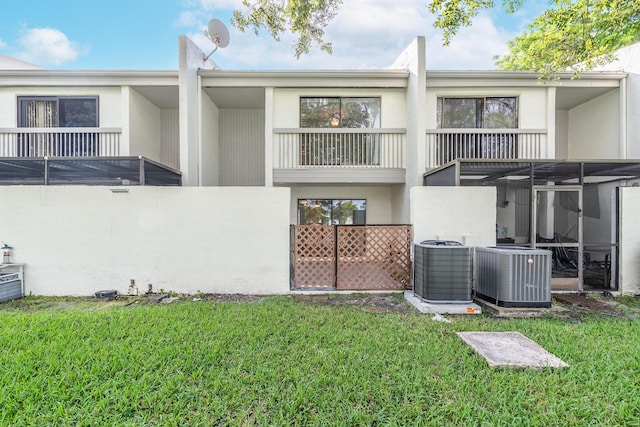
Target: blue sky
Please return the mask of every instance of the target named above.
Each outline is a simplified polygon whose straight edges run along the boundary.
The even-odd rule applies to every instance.
[[[471,28],[463,29],[448,47],[441,47],[441,34],[432,27],[433,18],[426,11],[427,0],[345,0],[340,13],[327,28],[326,39],[333,43],[334,53],[329,55],[316,49],[298,61],[293,56],[293,38],[286,34],[280,42],[275,42],[267,35],[256,36],[251,32],[242,34],[228,23],[234,8],[242,8],[241,0],[113,0],[103,2],[87,0],[30,0],[14,1],[4,0],[0,12],[0,53],[51,69],[158,70],[177,69],[178,57],[177,48],[179,35],[188,35],[208,53],[214,47],[202,35],[209,19],[216,18],[228,24],[231,40],[227,48],[218,50],[212,58],[221,68],[235,70],[266,69],[359,69],[382,68],[389,66],[401,51],[419,34],[427,38],[427,69],[493,69],[493,55],[506,53],[506,42],[520,33],[534,18],[548,7],[547,1],[528,0],[526,8],[512,16],[495,10],[482,13]]]

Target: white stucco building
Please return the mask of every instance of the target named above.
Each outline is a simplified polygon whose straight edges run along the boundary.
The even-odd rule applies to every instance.
[[[566,73],[545,82],[535,73],[502,71],[430,71],[423,37],[418,37],[389,69],[358,71],[233,71],[217,69],[190,40],[181,36],[178,71],[55,71],[23,66],[0,66],[0,242],[14,246],[14,261],[27,264],[27,291],[39,294],[90,294],[100,288],[126,289],[132,279],[146,289],[146,285],[182,292],[286,293],[290,291],[290,225],[322,223],[413,225],[413,240],[454,239],[469,245],[522,245],[553,249],[558,259],[555,289],[608,289],[630,294],[640,292],[640,235],[632,215],[640,200],[640,128],[638,124],[640,46],[627,47],[607,70],[583,73],[579,80]],[[605,272],[595,280],[590,270]]]

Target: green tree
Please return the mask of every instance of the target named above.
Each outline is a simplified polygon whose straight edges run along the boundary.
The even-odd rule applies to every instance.
[[[481,11],[493,8],[497,5],[494,0],[430,0],[427,6],[429,12],[435,15],[436,19],[434,23],[435,27],[443,30],[443,44],[448,45],[459,29],[463,27],[471,26],[473,20]],[[508,13],[512,13],[519,9],[526,0],[502,0],[502,7]],[[533,2],[539,0],[529,0]]]
[[[556,1],[557,7],[546,11],[536,19],[522,35],[509,42],[509,53],[501,58],[496,58],[496,65],[502,69],[532,70],[540,72],[544,78],[550,77],[554,72],[562,70],[572,70],[576,75],[581,72],[609,62],[613,59],[613,51],[640,40],[640,2],[636,0],[575,0],[573,1]]]
[[[510,53],[502,58],[497,58],[497,65],[504,69],[524,69],[538,71],[549,77],[553,72],[573,67],[575,71],[586,70],[611,60],[611,53],[620,47],[639,41],[640,27],[640,0],[549,0],[550,8],[533,23],[526,32],[512,41],[509,46]],[[261,29],[266,30],[278,41],[281,34],[288,30],[298,37],[295,48],[295,55],[298,59],[303,53],[308,53],[312,44],[318,44],[321,49],[331,53],[331,43],[324,41],[324,28],[338,13],[343,0],[256,0],[252,3],[248,0],[243,0],[244,10],[234,11],[233,24],[242,31],[252,29],[257,35]],[[443,31],[443,44],[448,45],[459,29],[471,25],[474,19],[480,12],[499,5],[508,13],[516,12],[526,1],[538,0],[502,0],[500,4],[493,0],[427,0],[427,8],[436,18],[434,26]]]
[[[338,222],[338,224],[342,225],[346,224],[348,220],[352,219],[354,213],[357,209],[357,206],[351,201],[346,201],[341,203],[333,208],[333,219]]]
[[[257,34],[261,28],[267,30],[275,40],[279,40],[281,34],[288,30],[297,35],[298,39],[295,48],[295,55],[298,59],[302,54],[309,52],[311,46],[314,42],[318,44],[322,50],[331,53],[332,49],[331,43],[323,40],[325,27],[336,15],[343,0],[256,0],[253,4],[247,0],[243,0],[244,11],[235,10],[233,15],[232,22],[237,28],[243,32],[250,28]]]
[[[305,206],[304,209],[305,224],[318,224],[322,225],[325,221],[326,214],[324,209],[320,206]]]

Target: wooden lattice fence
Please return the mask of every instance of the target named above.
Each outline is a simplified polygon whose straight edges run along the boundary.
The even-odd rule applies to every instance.
[[[293,279],[293,287],[298,288],[333,288],[335,284],[335,227],[320,225],[295,225],[293,229],[292,255]]]
[[[292,286],[297,289],[312,288],[323,289],[332,288],[344,290],[402,290],[409,285],[411,268],[410,251],[412,237],[411,226],[339,226],[297,225],[293,227],[292,250]]]

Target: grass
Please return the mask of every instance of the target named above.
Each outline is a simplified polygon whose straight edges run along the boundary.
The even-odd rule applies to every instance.
[[[449,325],[411,311],[404,313],[367,313],[355,305],[316,303],[288,297],[270,297],[247,303],[203,301],[183,301],[166,305],[97,303],[91,301],[32,297],[0,305],[0,425],[176,425],[486,425],[490,426],[545,425],[638,425],[640,421],[640,330],[637,320],[590,315],[568,321],[560,319],[498,320],[485,315],[455,317]],[[455,335],[455,331],[505,331],[518,330],[570,364],[568,370],[493,370]]]

